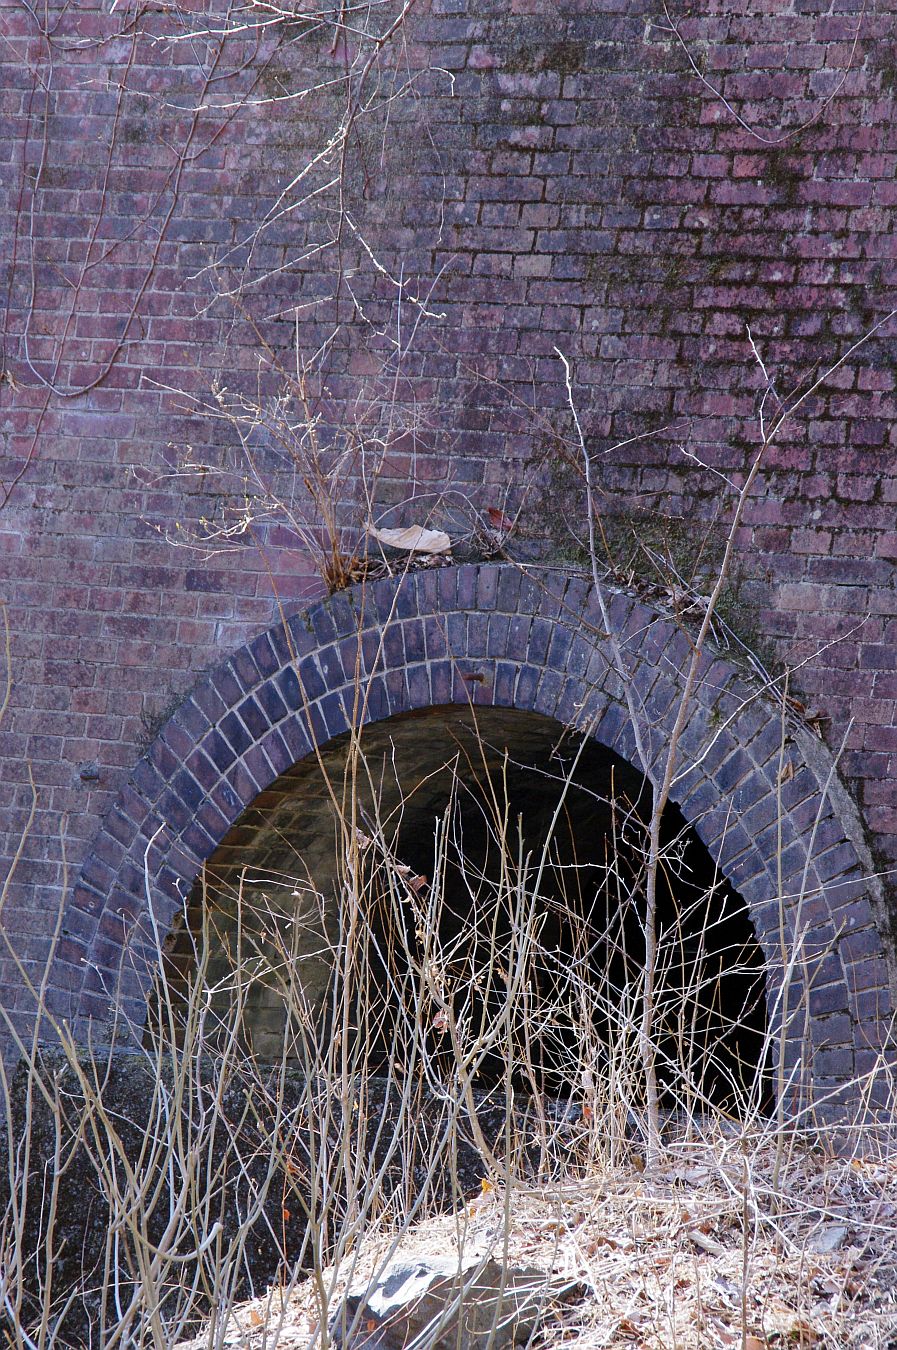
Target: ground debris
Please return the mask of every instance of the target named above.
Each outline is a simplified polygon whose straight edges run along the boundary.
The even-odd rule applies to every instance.
[[[332,1343],[348,1350],[403,1350],[410,1342],[425,1339],[430,1350],[500,1350],[531,1338],[554,1321],[558,1307],[585,1292],[579,1284],[559,1280],[547,1281],[541,1268],[507,1264],[493,1258],[430,1255],[410,1260],[400,1258],[348,1290],[331,1317],[329,1329]]]
[[[654,1172],[593,1173],[536,1188],[488,1184],[477,1198],[451,1214],[426,1219],[405,1233],[371,1232],[342,1263],[327,1270],[319,1283],[309,1278],[236,1309],[224,1334],[215,1341],[226,1350],[317,1350],[322,1316],[320,1289],[327,1289],[327,1317],[350,1288],[374,1277],[396,1258],[407,1262],[434,1252],[462,1261],[499,1259],[543,1273],[546,1290],[561,1280],[582,1293],[532,1344],[569,1350],[689,1350],[892,1350],[897,1344],[897,1159],[844,1159],[811,1147],[789,1147],[783,1157],[769,1141],[726,1131],[713,1138],[684,1138],[670,1144],[668,1164]],[[179,1350],[197,1350],[210,1344],[208,1334],[182,1345]]]

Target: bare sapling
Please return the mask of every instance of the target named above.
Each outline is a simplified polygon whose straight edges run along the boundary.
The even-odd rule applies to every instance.
[[[782,430],[826,381],[897,314],[895,310],[883,317],[822,373],[780,400],[749,328],[747,339],[765,382],[758,406],[758,445],[740,482],[726,480],[732,496],[719,565],[700,604],[700,620],[684,629],[690,649],[684,672],[682,690],[669,732],[658,745],[640,702],[624,649],[610,622],[606,576],[600,546],[601,529],[595,477],[595,457],[589,449],[577,409],[571,363],[560,349],[554,348],[563,366],[568,403],[585,484],[589,561],[594,592],[609,640],[612,661],[626,701],[640,765],[650,786],[651,802],[646,832],[644,894],[645,965],[641,1005],[639,1051],[645,1083],[645,1140],[647,1166],[656,1167],[662,1155],[657,1039],[656,1035],[658,955],[657,908],[658,875],[665,859],[661,838],[662,822],[676,785],[692,767],[681,759],[680,742],[690,716],[708,641],[712,640],[714,616],[733,573],[745,513],[771,445]],[[783,1043],[779,1055],[779,1112],[784,1111]],[[781,1009],[783,1038],[787,1032],[787,1008]]]

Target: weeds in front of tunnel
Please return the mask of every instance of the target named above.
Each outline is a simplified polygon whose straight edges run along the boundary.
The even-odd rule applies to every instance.
[[[696,1249],[740,1275],[727,1315],[712,1315],[713,1298],[684,1282],[704,1321],[677,1333],[683,1346],[717,1346],[734,1334],[746,1345],[827,1344],[823,1336],[849,1325],[858,1287],[847,1264],[841,1287],[812,1267],[829,1292],[824,1315],[808,1276],[785,1311],[771,1302],[772,1266],[791,1268],[843,1218],[843,1198],[862,1191],[866,1208],[858,1219],[857,1240],[884,1267],[889,1261],[873,1216],[874,1163],[862,1162],[832,1156],[811,1110],[797,1106],[786,1125],[764,1110],[764,1085],[755,1065],[729,1065],[725,1107],[708,1087],[720,1040],[744,1021],[746,1009],[726,1004],[712,957],[714,930],[723,924],[719,886],[696,894],[658,936],[656,999],[663,1163],[646,1171],[647,1101],[639,1051],[643,961],[625,948],[625,914],[644,916],[645,821],[632,801],[613,801],[614,842],[603,869],[569,857],[562,838],[564,803],[574,789],[569,774],[558,779],[558,809],[546,836],[533,848],[504,791],[504,773],[473,751],[459,752],[446,810],[433,820],[432,867],[424,876],[404,862],[402,832],[407,796],[381,804],[384,765],[368,763],[357,745],[349,758],[351,811],[336,820],[336,883],[328,896],[307,876],[244,874],[228,898],[207,890],[205,945],[224,959],[204,1006],[221,1006],[222,1023],[206,1039],[205,1052],[242,1040],[251,1063],[252,1019],[228,1021],[227,1009],[249,1007],[258,982],[283,1018],[282,1059],[260,1089],[287,1128],[278,1134],[283,1212],[302,1213],[302,1247],[286,1253],[298,1304],[307,1309],[309,1345],[327,1344],[344,1288],[383,1269],[394,1255],[418,1250],[416,1232],[439,1231],[458,1250],[506,1252],[519,1248],[531,1208],[556,1205],[555,1232],[588,1222],[569,1215],[598,1202],[610,1215],[626,1205],[626,1228],[648,1252],[659,1229],[678,1239],[690,1266]],[[492,849],[488,866],[465,838],[463,799],[472,797]],[[325,986],[311,998],[302,978],[312,942],[330,970]],[[602,1262],[557,1238],[579,1277],[593,1281]],[[804,986],[815,962],[797,941],[789,953],[793,983]],[[289,1288],[259,1307],[274,1329],[291,1305]],[[184,992],[168,985],[174,1024],[194,996],[189,979]],[[757,1049],[757,1062],[775,1054],[779,1031],[772,1019]],[[675,836],[664,850],[663,867],[682,871],[682,840]],[[301,1094],[288,1114],[282,1106],[292,1071],[297,1070]],[[792,999],[790,1010],[772,1009],[788,1023],[801,1022],[806,1005]],[[889,1196],[897,1176],[886,1151],[878,1163]],[[563,946],[546,938],[552,912],[566,929]],[[745,954],[723,947],[726,968],[737,969]],[[438,1211],[450,1214],[450,1230],[428,1228]],[[784,1087],[801,1091],[799,1065]],[[872,1076],[855,1091],[881,1091]],[[614,1230],[610,1247],[634,1240]],[[646,1347],[669,1343],[644,1331]],[[618,1320],[624,1343],[633,1319]]]
[[[201,1345],[223,1345],[248,1294],[273,1333],[295,1289],[313,1310],[306,1342],[326,1348],[345,1284],[380,1269],[441,1214],[450,1216],[453,1249],[510,1251],[531,1208],[554,1203],[567,1226],[583,1205],[628,1203],[638,1233],[677,1198],[684,1243],[715,1244],[741,1263],[745,1291],[759,1278],[757,1250],[771,1238],[795,1245],[791,1229],[808,1202],[791,1194],[795,1178],[805,1178],[817,1124],[807,1110],[785,1126],[764,1112],[764,1079],[753,1070],[779,1042],[773,1017],[749,1063],[720,1059],[720,1046],[750,1011],[725,999],[720,970],[757,973],[728,938],[722,886],[688,888],[681,834],[665,839],[663,866],[682,883],[677,910],[658,933],[655,1002],[664,1164],[647,1169],[648,1104],[639,1049],[645,954],[633,937],[644,924],[647,841],[643,807],[621,794],[601,803],[610,820],[606,858],[587,860],[564,828],[572,796],[585,790],[570,768],[557,774],[557,804],[548,828],[534,837],[507,792],[508,758],[478,737],[458,744],[445,809],[433,817],[430,867],[418,873],[404,860],[414,788],[383,794],[390,765],[368,760],[355,740],[341,781],[334,781],[334,871],[324,887],[297,861],[290,872],[244,871],[231,890],[206,876],[199,923],[173,952],[151,920],[130,959],[159,968],[147,1030],[135,1039],[121,1009],[117,1051],[80,1046],[48,1009],[34,1040],[20,1043],[24,1072],[5,1087],[22,1126],[7,1131],[8,1206],[0,1232],[0,1291],[10,1343],[27,1350],[75,1345],[171,1347],[205,1321]],[[812,1199],[817,1225],[832,1224],[854,1173],[829,1159],[825,1194]],[[75,1248],[79,1277],[71,1278],[71,1207],[93,1210],[94,1223]],[[749,1291],[738,1315],[747,1337],[763,1324]],[[258,1031],[279,1026],[277,1055],[255,1053]],[[803,987],[809,958],[798,944],[788,954]],[[579,1256],[578,1277],[593,1279],[597,1258]],[[700,1177],[701,1199],[683,1198],[690,1176]],[[785,1018],[801,1020],[805,1005],[796,999]],[[153,914],[147,851],[147,913]],[[56,1055],[39,1049],[52,1032]]]
[[[147,1032],[136,1042],[122,1010],[108,1047],[80,1045],[46,1005],[47,982],[33,990],[40,1016],[5,1095],[10,1106],[5,1149],[8,1201],[0,1231],[0,1291],[10,1343],[24,1349],[78,1345],[170,1347],[207,1318],[202,1343],[221,1344],[243,1298],[274,1284],[280,1303],[306,1277],[312,1281],[314,1316],[308,1344],[326,1346],[341,1291],[356,1273],[381,1267],[439,1212],[452,1214],[456,1243],[509,1244],[521,1206],[621,1190],[637,1209],[663,1180],[647,1163],[648,1109],[639,1045],[644,973],[645,871],[650,850],[643,807],[620,793],[601,803],[609,821],[605,858],[587,860],[565,824],[573,795],[585,790],[571,767],[558,773],[550,828],[533,838],[508,797],[508,759],[476,734],[453,757],[446,808],[432,820],[431,862],[425,876],[403,861],[414,789],[382,792],[391,765],[369,761],[355,739],[342,778],[331,783],[335,843],[332,876],[325,888],[296,861],[295,875],[244,874],[229,896],[207,876],[197,930],[185,929],[179,952],[156,930],[148,848],[146,877],[147,927],[129,959],[159,971]],[[749,1011],[722,996],[719,968],[736,973],[745,954],[715,936],[726,931],[722,887],[681,889],[678,907],[658,934],[654,1006],[665,1165],[674,1171],[718,1159],[720,1184],[732,1190],[733,1154],[742,1163],[743,1265],[747,1278],[762,1217],[786,1227],[792,1178],[802,1172],[812,1116],[783,1125],[763,1115],[764,1079],[735,1059],[718,1066],[719,1046]],[[279,1053],[266,1059],[255,1052],[260,1012],[279,1026]],[[662,867],[685,883],[682,838],[664,839]],[[774,1205],[758,1190],[771,1140],[775,1148]],[[752,1056],[759,1065],[778,1043],[772,1021]],[[787,951],[796,989],[804,986],[800,942]],[[717,1067],[731,1076],[722,1099],[709,1088]],[[799,999],[784,1021],[801,1020],[805,1006]],[[473,823],[487,842],[472,847]]]
[[[613,568],[599,504],[598,457],[589,447],[578,412],[571,362],[558,347],[554,351],[563,368],[574,455],[580,464],[585,497],[588,560],[594,594],[627,711],[638,762],[651,791],[645,855],[644,974],[640,1005],[639,1055],[645,1084],[648,1164],[653,1167],[662,1159],[660,1074],[663,1056],[659,1042],[660,1013],[655,1000],[655,982],[660,973],[657,901],[658,881],[665,863],[661,834],[664,815],[677,790],[696,765],[683,754],[683,738],[695,707],[707,645],[713,640],[714,621],[737,564],[739,543],[747,509],[772,445],[813,395],[896,315],[891,310],[829,366],[780,396],[749,328],[745,336],[764,384],[757,401],[757,437],[743,472],[734,479],[720,474],[729,508],[719,561],[705,593],[691,597],[692,624],[679,622],[687,644],[680,691],[667,726],[660,730],[646,712],[629,656],[610,619],[608,581]],[[782,892],[782,840],[779,836],[778,897],[781,943],[780,956],[786,983],[779,1019],[777,1106],[779,1127],[783,1127],[793,1087],[785,1081],[789,1019],[787,1015],[793,957],[800,952],[800,919],[808,877],[809,860],[794,918],[785,916],[788,902]],[[702,755],[707,755],[715,737],[710,736]],[[822,795],[824,803],[831,785],[830,780]],[[696,455],[682,450],[693,461]]]
[[[881,1240],[894,1230],[894,1160],[884,1137],[878,1162],[834,1156],[825,1113],[836,1105],[844,1123],[836,1142],[874,1150],[877,1110],[891,1088],[886,1065],[810,1101],[811,1064],[788,1057],[809,1016],[808,997],[827,952],[809,949],[802,913],[812,899],[806,876],[799,897],[778,896],[782,939],[764,992],[743,946],[730,941],[722,884],[687,889],[681,835],[664,836],[663,820],[679,772],[675,736],[660,759],[649,753],[653,730],[633,704],[651,790],[649,805],[611,795],[606,858],[585,860],[564,833],[565,809],[579,787],[572,770],[557,774],[557,804],[548,830],[533,841],[504,788],[507,761],[478,738],[455,758],[446,807],[432,819],[432,856],[425,873],[405,862],[407,789],[386,803],[379,791],[385,766],[369,762],[354,736],[343,780],[332,782],[334,864],[325,886],[304,870],[266,875],[245,872],[230,892],[207,876],[197,929],[188,925],[175,954],[153,922],[156,900],[147,850],[145,926],[122,971],[122,991],[157,971],[146,1034],[129,1025],[124,1000],[109,1044],[82,1045],[20,968],[38,1011],[33,1036],[19,1037],[20,1073],[4,1083],[9,1110],[5,1142],[6,1208],[0,1227],[0,1297],[10,1343],[24,1350],[80,1345],[168,1348],[206,1321],[202,1344],[223,1344],[240,1299],[276,1283],[269,1315],[308,1272],[313,1310],[307,1344],[327,1348],[341,1289],[357,1274],[383,1267],[437,1211],[450,1215],[456,1248],[471,1240],[507,1252],[519,1207],[548,1199],[561,1209],[622,1195],[639,1226],[636,1253],[650,1249],[651,1207],[676,1214],[683,1242],[738,1267],[722,1344],[817,1344],[850,1341],[851,1268],[841,1272],[823,1315],[807,1278],[784,1331],[770,1332],[755,1293],[761,1248],[806,1259],[813,1231],[837,1225],[868,1166],[882,1169],[882,1201],[855,1223],[859,1264],[888,1264]],[[774,990],[764,1025],[747,1053],[738,1036],[767,991]],[[88,1212],[90,1232],[74,1238],[69,1222],[76,1207]],[[750,993],[735,1003],[724,992],[732,976],[743,976]],[[276,1054],[257,1053],[261,1027],[276,1031]],[[579,1274],[596,1281],[601,1262],[579,1253]],[[466,821],[477,819],[487,852],[471,849]],[[695,680],[707,626],[702,621],[688,670]],[[677,898],[665,920],[659,895],[669,876]],[[696,1167],[714,1196],[694,1199]],[[801,1195],[817,1160],[823,1180]],[[768,1112],[770,1077],[778,1105]]]
[[[247,1065],[254,1066],[252,1007],[279,1012],[282,1030],[280,1061],[255,1083],[286,1128],[279,1132],[282,1213],[300,1217],[301,1242],[283,1255],[297,1269],[345,1271],[366,1233],[381,1231],[388,1251],[398,1249],[412,1225],[445,1208],[463,1215],[471,1190],[521,1192],[644,1167],[645,1099],[638,1049],[640,962],[625,950],[626,919],[642,905],[639,849],[611,853],[603,868],[563,858],[557,830],[569,784],[561,780],[555,823],[534,851],[495,776],[481,770],[475,809],[487,826],[489,862],[467,850],[459,802],[478,776],[471,762],[453,776],[449,805],[434,823],[431,872],[416,874],[401,858],[403,800],[381,813],[373,785],[383,774],[357,751],[350,759],[355,782],[367,778],[371,792],[353,791],[351,812],[337,821],[337,879],[329,899],[304,876],[245,874],[229,897],[207,890],[202,948],[215,952],[215,977],[205,981],[204,1004],[219,1020],[200,1041],[205,1054],[242,1043]],[[695,1122],[711,1111],[706,1082],[719,1036],[743,1011],[719,1007],[719,976],[706,954],[722,915],[714,912],[714,889],[686,905],[659,945],[658,1016],[663,1018],[671,1118]],[[162,1043],[187,1045],[195,988],[192,970],[211,972],[196,953],[184,981],[165,984],[160,992],[170,1025]],[[747,1072],[730,1105],[757,1114],[759,1083]],[[632,802],[613,803],[621,833],[643,829]],[[310,998],[306,977],[310,959],[323,957],[328,979]],[[323,1337],[333,1292],[321,1284],[319,1327]],[[545,940],[549,918],[564,931],[563,944]],[[282,1110],[292,1081],[300,1092],[289,1113]],[[741,953],[725,952],[729,968],[737,968]],[[677,866],[677,840],[672,841],[668,863]]]

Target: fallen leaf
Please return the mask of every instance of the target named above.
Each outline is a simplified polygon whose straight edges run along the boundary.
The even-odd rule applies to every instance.
[[[709,1167],[701,1166],[693,1168],[678,1169],[669,1174],[671,1180],[694,1186],[703,1185],[711,1179],[712,1173]]]
[[[787,1333],[788,1339],[796,1345],[802,1347],[808,1347],[816,1345],[820,1338],[819,1332],[807,1321],[799,1316],[790,1325]]]
[[[830,1225],[825,1226],[809,1240],[808,1246],[811,1251],[822,1254],[835,1251],[843,1245],[848,1235],[848,1228],[843,1225]]]
[[[710,1278],[710,1286],[732,1307],[736,1307],[741,1298],[741,1288],[735,1281],[720,1273],[713,1273]],[[693,1241],[695,1235],[691,1235]],[[720,1248],[721,1254],[724,1249]]]
[[[826,726],[831,720],[830,716],[820,709],[807,709],[804,719],[807,725],[818,737],[823,738]]]
[[[619,1333],[628,1336],[636,1336],[640,1335],[640,1327],[642,1319],[637,1322],[630,1317],[625,1316],[620,1319],[617,1329]]]
[[[621,1234],[616,1236],[606,1233],[602,1233],[595,1236],[588,1244],[586,1248],[587,1255],[594,1256],[601,1248],[608,1248],[612,1250],[629,1251],[633,1249],[635,1245],[632,1239],[627,1238]]]
[[[405,551],[432,554],[448,553],[451,549],[451,541],[449,535],[442,531],[428,529],[420,525],[414,525],[404,528],[389,528],[379,529],[370,525],[368,532],[377,541],[390,547]]]
[[[511,531],[514,527],[515,522],[505,515],[499,508],[489,507],[487,511],[489,522],[492,528],[503,533]]]
[[[694,1245],[709,1254],[718,1257],[725,1255],[725,1248],[718,1242],[714,1239],[710,1237],[699,1229],[689,1231],[688,1236]]]

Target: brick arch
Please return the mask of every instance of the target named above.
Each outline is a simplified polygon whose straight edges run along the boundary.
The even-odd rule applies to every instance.
[[[142,937],[154,923],[163,935],[200,870],[237,818],[274,780],[318,747],[349,729],[359,691],[363,723],[422,708],[471,703],[534,711],[578,727],[643,770],[592,587],[584,578],[485,563],[416,573],[338,594],[258,636],[196,686],[155,740],[103,824],[70,898],[63,924],[69,947],[80,945],[82,977],[71,1008],[77,1025],[108,1016],[110,989],[116,984],[124,1012],[142,1021],[144,974],[153,950]],[[779,713],[728,659],[708,651],[682,743],[682,762],[690,766],[674,796],[719,866],[746,901],[765,957],[772,1015],[781,981],[779,878],[787,936],[800,932],[806,962],[791,985],[794,1000],[805,994],[808,1014],[788,1040],[787,1067],[811,1061],[814,1084],[823,1096],[868,1067],[884,1044],[892,1002],[880,897],[855,810],[840,785],[829,753],[805,728],[788,726],[785,775],[779,775],[782,738]],[[678,703],[689,638],[669,617],[620,590],[610,598],[611,623],[625,651],[634,690],[650,724],[654,753],[662,752]]]

